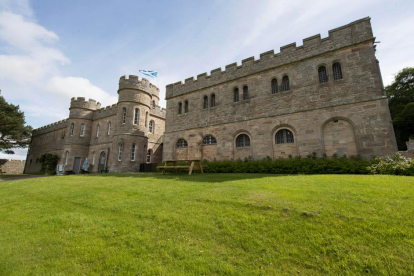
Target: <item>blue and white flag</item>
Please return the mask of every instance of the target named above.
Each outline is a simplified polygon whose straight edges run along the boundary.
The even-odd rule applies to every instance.
[[[139,70],[139,72],[145,75],[153,78],[157,78],[157,71],[143,70]]]

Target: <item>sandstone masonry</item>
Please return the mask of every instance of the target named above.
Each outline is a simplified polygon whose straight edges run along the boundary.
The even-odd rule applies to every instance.
[[[5,174],[23,174],[25,164],[25,160],[16,160],[0,159],[0,170]]]

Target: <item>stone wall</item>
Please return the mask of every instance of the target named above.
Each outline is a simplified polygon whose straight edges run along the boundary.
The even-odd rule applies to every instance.
[[[23,174],[24,169],[26,160],[16,160],[0,159],[0,169],[3,173],[8,174]]]
[[[407,151],[400,151],[399,153],[404,156],[408,158],[414,158],[414,140],[413,140],[406,142],[407,146]]]

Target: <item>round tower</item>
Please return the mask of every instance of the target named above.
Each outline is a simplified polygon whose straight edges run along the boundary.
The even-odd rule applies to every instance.
[[[153,85],[152,88],[152,103],[154,106],[158,106],[159,104],[159,88],[157,88],[157,87]]]

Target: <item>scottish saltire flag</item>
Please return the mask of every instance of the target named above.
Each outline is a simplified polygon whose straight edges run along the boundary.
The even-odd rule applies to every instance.
[[[141,70],[139,70],[139,72],[145,75],[153,78],[157,78],[157,71]]]

